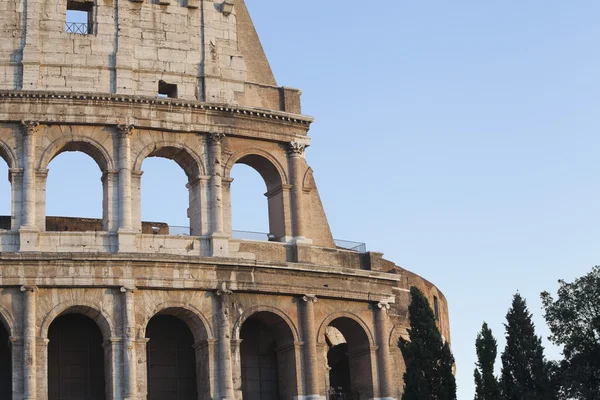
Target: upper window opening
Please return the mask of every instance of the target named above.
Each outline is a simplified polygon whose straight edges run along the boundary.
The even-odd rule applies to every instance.
[[[69,0],[67,4],[65,32],[78,34],[87,35],[92,33],[93,19],[93,2],[76,0]]]
[[[434,315],[436,320],[439,320],[439,302],[437,296],[434,296]]]
[[[176,84],[170,84],[160,80],[158,86],[158,95],[159,97],[168,98],[177,98],[178,93],[177,86]]]

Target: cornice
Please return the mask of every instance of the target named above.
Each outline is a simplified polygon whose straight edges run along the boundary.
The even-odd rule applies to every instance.
[[[309,126],[314,121],[313,117],[297,114],[285,113],[285,112],[248,107],[236,106],[179,99],[172,99],[127,95],[98,94],[94,93],[67,93],[40,91],[12,91],[0,90],[0,101],[7,99],[47,99],[83,101],[93,101],[120,104],[132,104],[164,106],[171,108],[194,109],[210,111],[229,114],[235,114],[258,118],[285,122],[305,126]]]

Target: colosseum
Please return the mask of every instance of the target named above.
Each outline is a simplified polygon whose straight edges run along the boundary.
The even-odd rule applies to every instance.
[[[407,333],[409,288],[416,285],[429,297],[445,340],[450,340],[447,301],[434,285],[360,245],[334,241],[312,172],[304,157],[312,118],[301,113],[300,90],[278,86],[243,0],[1,0],[0,13],[0,156],[8,166],[12,214],[0,218],[0,400],[55,400],[330,399],[333,387],[339,399],[398,399],[402,396],[404,363],[396,342]],[[51,160],[73,150],[90,156],[102,171],[102,218],[97,220],[46,216],[46,184]],[[175,234],[167,223],[142,222],[140,209],[143,160],[152,156],[174,160],[187,175],[189,232]],[[239,239],[231,229],[231,168],[242,163],[256,170],[266,183],[270,233],[261,240]]]

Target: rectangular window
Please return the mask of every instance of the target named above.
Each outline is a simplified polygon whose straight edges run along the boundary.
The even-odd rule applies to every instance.
[[[178,94],[177,85],[175,84],[169,84],[161,80],[160,79],[158,86],[158,97],[167,98],[177,98]]]
[[[91,34],[93,25],[93,2],[89,1],[72,0],[68,0],[67,3],[66,17],[65,32],[70,33],[85,35]]]
[[[438,299],[435,295],[434,298],[434,315],[436,320],[439,320],[439,304]]]

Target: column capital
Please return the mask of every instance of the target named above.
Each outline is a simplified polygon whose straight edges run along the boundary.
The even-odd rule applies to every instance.
[[[381,301],[377,303],[377,307],[380,309],[385,311],[390,309],[390,305],[389,302],[385,301]]]
[[[38,121],[21,121],[21,125],[23,130],[24,135],[35,135],[39,130],[39,125],[40,125]]]
[[[222,133],[209,133],[208,138],[209,143],[214,144],[221,144],[224,139],[226,135]]]
[[[305,294],[302,298],[303,301],[306,302],[312,303],[316,303],[318,300],[317,296],[313,294]]]
[[[123,286],[120,288],[120,292],[123,293],[134,293],[137,289],[137,288],[133,286],[127,287],[129,286]]]
[[[117,125],[117,132],[123,136],[128,136],[132,134],[135,129],[134,125],[126,124],[119,124],[121,125]]]
[[[287,152],[290,157],[303,157],[305,152],[305,150],[308,146],[305,144],[298,141],[293,141],[289,143],[288,143],[286,148]]]
[[[21,292],[36,292],[39,290],[37,286],[33,285],[22,285],[20,289]]]

